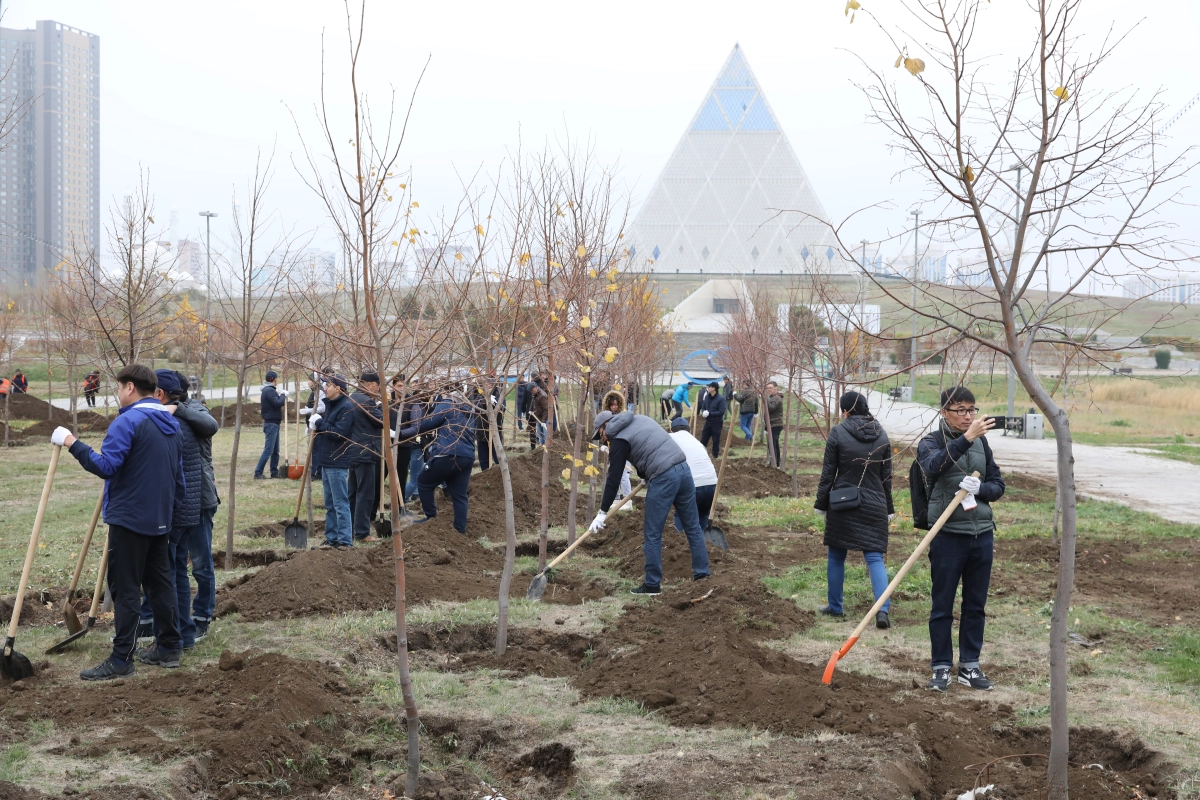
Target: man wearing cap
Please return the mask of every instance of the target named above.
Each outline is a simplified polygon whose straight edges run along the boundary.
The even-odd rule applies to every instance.
[[[692,435],[688,422],[682,418],[672,421],[671,437],[684,453],[695,484],[696,507],[702,530],[708,527],[718,476],[712,460],[709,457],[705,446]],[[675,515],[675,530],[684,531],[679,515]]]
[[[698,401],[699,412],[704,421],[699,442],[703,447],[707,447],[710,439],[712,440],[712,453],[714,459],[720,456],[721,435],[723,427],[723,421],[727,408],[726,398],[721,394],[719,384],[715,381],[711,381],[708,385]]]
[[[253,476],[255,480],[265,479],[264,469],[270,460],[270,478],[287,478],[286,473],[281,476],[278,469],[279,455],[279,435],[283,409],[287,399],[287,391],[276,389],[277,372],[269,370],[266,374],[260,397],[261,415],[263,420],[264,448]]]
[[[399,438],[406,439],[428,431],[435,431],[434,439],[424,449],[425,467],[417,477],[417,488],[426,522],[437,516],[435,489],[444,483],[453,505],[453,526],[457,532],[466,535],[469,505],[468,500],[470,477],[476,454],[476,411],[469,401],[456,389],[447,387],[431,401],[429,411],[414,424],[399,430]]]
[[[693,581],[709,577],[709,562],[696,504],[696,488],[684,452],[666,431],[651,418],[627,410],[616,415],[605,409],[597,415],[593,437],[609,448],[609,470],[598,513],[588,529],[593,532],[604,527],[607,514],[615,498],[626,464],[631,462],[648,485],[644,506],[644,529],[645,577],[642,585],[632,590],[633,594],[656,595],[661,593],[662,569],[662,532],[669,510],[673,507],[682,524],[691,553]]]
[[[352,434],[354,407],[345,392],[347,384],[341,375],[332,375],[324,383],[324,412],[309,415],[309,427],[316,437],[313,444],[312,459],[314,470],[320,468],[326,513],[325,543],[321,547],[339,549],[352,546],[352,525],[348,491],[348,475],[354,448]]]
[[[379,395],[380,387],[378,374],[373,371],[361,373],[359,381],[360,388],[349,396],[352,412],[351,437],[353,441],[347,488],[349,498],[353,537],[356,541],[375,540],[371,533],[371,520],[379,505],[379,477],[383,455],[381,448],[383,426]]]

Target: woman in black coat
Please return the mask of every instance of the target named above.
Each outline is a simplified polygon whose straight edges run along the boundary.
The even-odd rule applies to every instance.
[[[841,397],[842,422],[832,430],[827,441],[815,507],[825,518],[824,542],[828,549],[827,562],[828,604],[819,609],[820,613],[837,617],[844,616],[842,603],[846,556],[849,550],[863,551],[875,597],[879,597],[889,583],[884,560],[888,542],[888,525],[893,515],[891,446],[887,435],[869,411],[866,397],[852,390]],[[889,601],[876,616],[877,628],[889,628]],[[845,496],[839,504],[841,510],[831,509],[831,494]]]

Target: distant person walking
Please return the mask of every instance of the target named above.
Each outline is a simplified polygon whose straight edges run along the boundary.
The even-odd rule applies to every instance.
[[[743,383],[743,390],[733,395],[739,404],[739,426],[747,442],[752,441],[754,434],[754,419],[758,412],[758,398],[751,385],[750,381],[746,379]]]
[[[17,369],[12,379],[12,390],[14,394],[23,394],[28,392],[28,381],[22,370]]]
[[[699,441],[702,446],[707,447],[711,439],[712,445],[712,456],[717,459],[720,455],[721,437],[725,413],[727,409],[726,399],[720,392],[720,388],[716,381],[709,383],[699,398],[697,406],[704,421]]]
[[[287,390],[278,390],[276,386],[277,373],[270,369],[266,374],[260,397],[261,416],[263,420],[264,448],[252,478],[256,480],[265,479],[264,469],[269,465],[271,478],[286,478],[286,474],[281,476],[278,469],[279,457],[279,436],[283,409],[287,399]]]
[[[90,408],[96,407],[96,397],[100,387],[100,374],[96,371],[91,371],[85,378],[83,384],[83,390],[87,406]]]
[[[892,491],[892,456],[889,438],[877,420],[870,414],[866,398],[858,392],[848,391],[840,398],[841,422],[831,430],[826,443],[823,464],[814,507],[825,519],[824,543],[827,548],[827,604],[818,609],[819,613],[840,618],[844,616],[843,593],[846,558],[849,550],[862,550],[876,600],[883,592],[889,583],[884,557],[887,550],[889,533],[888,525],[894,514]],[[890,599],[876,615],[876,627],[882,629],[889,628]],[[831,493],[840,490],[855,496],[833,507],[830,501]]]

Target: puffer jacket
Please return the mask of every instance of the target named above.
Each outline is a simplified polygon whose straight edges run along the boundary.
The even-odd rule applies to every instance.
[[[181,422],[181,428],[190,428],[196,439],[201,461],[200,506],[202,510],[216,508],[220,503],[212,460],[212,438],[219,429],[219,424],[204,404],[196,399],[179,402],[174,416]],[[184,456],[185,475],[191,476],[187,463],[187,450],[185,445]],[[188,483],[189,491],[195,484]]]
[[[407,438],[429,431],[435,431],[434,439],[424,450],[425,462],[444,456],[462,456],[474,459],[476,452],[476,438],[477,416],[475,408],[459,393],[438,396],[427,414],[416,424],[402,429],[399,434],[400,438]]]
[[[186,488],[183,493],[176,493],[173,506],[172,527],[177,529],[191,527],[199,524],[201,520],[203,462],[197,437],[190,425],[181,422],[179,427],[184,480]]]
[[[348,396],[342,393],[335,399],[324,398],[325,411],[322,418],[315,423],[314,429],[317,433],[313,446],[312,458],[314,467],[333,469],[348,469],[351,465],[354,445],[351,435],[353,423],[354,408]]]
[[[815,509],[827,511],[824,540],[825,545],[850,550],[886,552],[888,544],[888,515],[894,513],[892,490],[892,452],[889,438],[877,420],[869,416],[851,416],[832,430],[827,441],[815,505]],[[858,486],[861,502],[859,507],[843,511],[828,510],[831,489]]]
[[[734,394],[734,398],[739,402],[739,414],[757,414],[758,410],[758,399],[756,394],[751,389],[746,391]]]
[[[765,400],[766,407],[772,431],[781,429],[783,425],[783,410],[784,404],[782,395],[776,394],[777,395],[767,396]],[[766,426],[763,426],[764,431]]]
[[[348,397],[352,408],[352,416],[351,434],[352,444],[350,462],[354,464],[379,462],[381,455],[382,408],[376,405],[376,398],[362,391],[355,391]]]
[[[699,412],[708,411],[709,415],[705,420],[705,424],[719,424],[723,419],[727,410],[727,405],[725,397],[719,392],[715,395],[710,396],[706,388],[701,394],[697,405]]]
[[[261,415],[264,422],[281,423],[283,408],[287,398],[280,395],[275,383],[265,383],[262,388],[260,398]]]

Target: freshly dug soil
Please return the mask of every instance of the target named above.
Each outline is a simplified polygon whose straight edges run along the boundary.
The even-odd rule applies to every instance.
[[[721,494],[747,497],[792,496],[792,481],[790,473],[770,466],[756,459],[749,461],[743,459],[731,460],[727,463],[721,486]],[[816,488],[818,476],[802,474],[797,476],[801,493],[813,493]]]
[[[235,536],[240,536],[252,538],[283,538],[285,529],[293,520],[289,518],[275,522],[252,526],[235,532]],[[322,514],[314,513],[313,529],[308,532],[309,539],[316,539],[318,544],[324,537],[325,521]],[[298,520],[307,527],[307,515],[302,515]],[[298,492],[298,483],[292,485],[297,487]]]
[[[67,591],[66,586],[39,589],[27,588],[19,622],[23,626],[52,624],[63,621],[62,603]],[[82,585],[90,581],[81,581],[81,586],[77,591],[72,607],[78,612],[86,612],[90,606],[92,588]],[[0,597],[0,626],[5,626],[10,622],[15,602],[15,595]]]
[[[237,403],[210,405],[209,410],[213,417],[217,419],[222,427],[231,427],[235,425]],[[261,404],[257,402],[242,402],[242,426],[262,426],[263,420],[261,413]]]
[[[252,567],[259,567],[289,559],[298,551],[283,551],[268,549],[245,551],[233,550],[233,569]],[[225,569],[225,550],[214,550],[212,556],[217,570]]]
[[[469,493],[471,512],[468,519],[468,530],[473,536],[484,535],[495,541],[503,541],[505,537],[504,500],[502,473],[498,466],[472,476]],[[540,530],[542,451],[514,456],[508,456],[514,501],[514,518],[517,535]],[[561,484],[559,476],[566,463],[552,456],[550,467],[548,517],[550,527],[566,525],[569,493]],[[586,494],[581,490],[579,503],[586,512]],[[444,503],[448,507],[448,500],[438,496],[439,514]],[[414,513],[420,513],[420,501],[413,504]]]
[[[50,436],[54,429],[60,426],[70,427],[73,418],[69,410],[56,407],[51,408],[47,402],[29,394],[13,394],[8,402],[10,419],[34,420],[39,422],[23,431],[26,436]],[[79,401],[78,417],[80,433],[89,432],[102,432],[107,430],[109,419],[103,415],[89,410],[84,410],[82,397]],[[4,417],[4,403],[0,400],[0,418]]]
[[[597,638],[573,633],[509,627],[506,654],[500,658],[495,657],[496,626],[491,625],[469,625],[453,627],[416,626],[408,631],[408,646],[416,667],[426,666],[447,671],[494,669],[520,676],[534,674],[546,677],[565,677],[577,673],[603,647]],[[380,646],[391,652],[396,652],[396,634],[389,634],[379,639]]]

